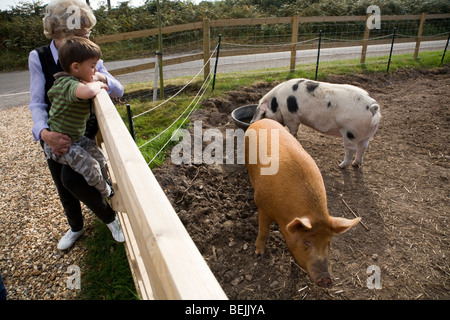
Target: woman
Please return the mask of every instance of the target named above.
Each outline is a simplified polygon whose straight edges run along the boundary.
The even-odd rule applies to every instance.
[[[56,132],[49,131],[47,123],[49,110],[51,106],[46,93],[52,87],[54,80],[53,74],[63,70],[58,62],[58,49],[66,37],[73,36],[79,36],[88,38],[92,27],[96,24],[96,19],[90,7],[82,0],[53,0],[46,8],[46,13],[43,20],[45,36],[52,40],[50,45],[39,48],[30,52],[29,59],[31,101],[29,106],[34,124],[32,131],[35,140],[40,141],[42,146],[44,141],[50,146],[57,155],[62,155],[67,151],[71,143],[69,136]],[[65,212],[70,228],[59,242],[57,248],[61,250],[69,249],[84,232],[82,212],[80,202],[81,201],[102,221],[107,225],[116,241],[123,242],[124,238],[120,225],[115,213],[106,201],[94,187],[89,186],[84,178],[69,167],[49,159],[47,162]],[[108,73],[101,60],[98,61],[95,79],[106,83],[111,97],[119,97],[123,95],[123,87],[115,78]],[[98,131],[98,126],[94,113],[93,113],[88,121],[85,135],[93,139]]]

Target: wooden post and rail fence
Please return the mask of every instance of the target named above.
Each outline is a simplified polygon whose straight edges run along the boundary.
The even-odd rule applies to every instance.
[[[127,255],[137,290],[141,298],[145,300],[155,299],[184,300],[225,300],[227,297],[184,227],[132,138],[106,91],[102,90],[94,100],[94,107],[99,126],[98,143],[106,153],[110,175],[115,189],[115,194],[111,201],[112,208],[117,212],[124,232]]]
[[[297,15],[292,17],[248,18],[211,20],[207,18],[200,22],[189,23],[180,25],[162,27],[161,33],[164,34],[196,30],[203,30],[203,52],[175,58],[171,58],[163,60],[163,65],[165,66],[183,63],[203,59],[205,64],[204,77],[206,79],[210,71],[209,64],[211,41],[210,36],[212,28],[259,25],[288,24],[292,24],[292,30],[291,45],[268,46],[254,47],[246,49],[224,50],[221,53],[221,57],[246,55],[291,51],[290,64],[290,70],[294,72],[296,63],[296,53],[299,49],[303,50],[316,48],[316,44],[298,44],[298,29],[300,24],[315,23],[319,23],[367,21],[371,16],[326,16],[304,17]],[[450,18],[450,13],[440,14],[427,14],[423,13],[420,15],[385,15],[381,16],[382,22],[391,21],[421,20],[416,37],[396,39],[397,42],[416,42],[414,54],[414,58],[418,58],[419,47],[423,37],[423,31],[426,20],[445,19]],[[365,62],[368,44],[386,44],[390,42],[390,39],[385,39],[369,40],[370,30],[366,24],[364,35],[362,41],[343,41],[326,43],[322,44],[322,48],[327,48],[357,46],[362,45],[361,59],[361,63]],[[93,38],[94,42],[100,44],[133,39],[158,35],[158,28],[116,34],[100,36]],[[140,71],[155,68],[155,62],[152,62],[143,64],[111,70],[109,71],[113,75],[118,75]],[[427,40],[436,40],[445,39],[447,36],[428,36]]]
[[[142,299],[192,299],[196,300],[207,299],[221,300],[227,297],[184,227],[139,150],[106,91],[102,90],[94,100],[94,107],[99,125],[98,142],[107,155],[109,171],[115,190],[115,195],[111,200],[111,205],[118,214],[124,232],[128,258],[137,289]],[[211,21],[207,19],[201,22],[163,28],[162,33],[170,33],[189,30],[203,29],[204,53],[164,61],[165,65],[201,59],[208,60],[210,55],[210,27],[264,24],[293,23],[291,53],[291,69],[295,68],[295,53],[297,48],[298,23],[366,20],[367,16],[355,17],[304,17],[296,16],[291,18],[238,19]],[[103,43],[156,35],[158,30],[153,29],[99,37],[94,40],[99,44]],[[419,31],[416,41],[420,43],[425,18],[430,19],[450,18],[450,14],[428,15],[423,14],[416,16],[384,16],[383,20],[421,19]],[[257,50],[238,50],[222,52],[222,56],[228,56],[269,52],[274,52],[274,47]],[[111,70],[114,75],[138,71],[154,67],[154,62],[133,67]],[[363,41],[362,62],[366,51],[369,32],[367,29]],[[278,51],[286,51],[286,48],[279,47]],[[350,43],[341,43],[343,47]],[[419,52],[417,44],[415,54]]]

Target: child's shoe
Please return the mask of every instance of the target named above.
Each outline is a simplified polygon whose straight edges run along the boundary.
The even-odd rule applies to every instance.
[[[110,179],[106,179],[106,183],[109,185],[110,189],[110,194],[106,197],[111,198],[114,196],[114,193],[115,195],[111,180]]]
[[[107,225],[111,232],[114,239],[118,242],[124,242],[124,237],[122,229],[119,221],[117,216],[116,214],[115,220],[112,222],[107,224]]]

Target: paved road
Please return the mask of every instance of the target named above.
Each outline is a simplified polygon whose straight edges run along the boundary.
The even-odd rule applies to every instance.
[[[219,58],[218,72],[223,73],[237,71],[246,71],[258,69],[284,67],[289,66],[290,52],[283,52],[281,53],[272,53],[232,57],[225,57]],[[28,71],[0,73],[0,108],[28,105],[29,101],[29,92],[30,84]],[[168,79],[176,77],[189,76],[194,76],[199,73],[203,65],[203,60],[190,62],[171,66],[164,67],[164,78]],[[360,57],[362,46],[355,47],[322,49],[320,53],[320,61],[325,61],[354,58]],[[134,73],[117,76],[117,79],[123,84],[127,84],[135,82],[153,81],[154,77],[153,69]],[[108,70],[154,61],[154,58],[147,58],[113,62],[106,62],[105,65]],[[317,57],[317,50],[303,50],[297,52],[297,63],[308,63],[315,62]],[[421,43],[420,51],[444,50],[446,40],[442,41],[429,41]],[[368,47],[368,51],[367,56],[379,56],[389,54],[390,45],[373,45]],[[415,43],[400,43],[394,45],[394,54],[410,53],[414,51]],[[214,58],[210,64],[214,65]],[[204,76],[202,71],[199,76]]]

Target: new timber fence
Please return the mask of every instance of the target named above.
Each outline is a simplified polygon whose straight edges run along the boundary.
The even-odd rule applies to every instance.
[[[200,33],[199,40],[202,44],[199,52],[174,58],[163,59],[163,65],[166,66],[203,59],[206,65],[204,72],[205,79],[210,71],[209,59],[212,46],[211,39],[223,33],[223,43],[220,55],[224,57],[250,55],[263,53],[290,52],[289,70],[294,71],[297,63],[297,50],[317,49],[317,42],[319,31],[323,29],[321,48],[332,48],[362,46],[360,62],[365,63],[368,45],[390,44],[392,40],[392,32],[397,25],[403,24],[405,28],[397,28],[396,43],[415,42],[414,58],[418,58],[420,41],[441,40],[447,39],[450,29],[450,13],[442,14],[429,14],[423,13],[419,15],[380,15],[383,26],[380,30],[367,28],[367,22],[372,16],[333,16],[303,17],[298,15],[291,17],[252,18],[215,20],[205,19],[199,22],[163,27],[162,34],[166,36],[177,34],[183,35],[189,31]],[[92,39],[98,44],[103,44],[149,37],[156,37],[158,33],[158,28],[118,34],[99,36]],[[155,68],[155,62],[149,62],[138,65],[110,70],[111,74],[118,75]],[[426,31],[436,25],[436,21],[441,21],[444,25],[436,29],[434,33]],[[262,36],[252,36],[252,32],[261,32]],[[234,31],[238,27],[248,29]]]
[[[117,212],[124,232],[128,258],[137,289],[142,299],[172,299],[183,300],[187,299],[200,300],[206,299],[221,300],[228,299],[181,222],[133,140],[106,91],[102,90],[94,100],[94,107],[99,125],[99,135],[97,141],[107,155],[109,171],[114,186],[117,191],[111,200],[113,209]]]

